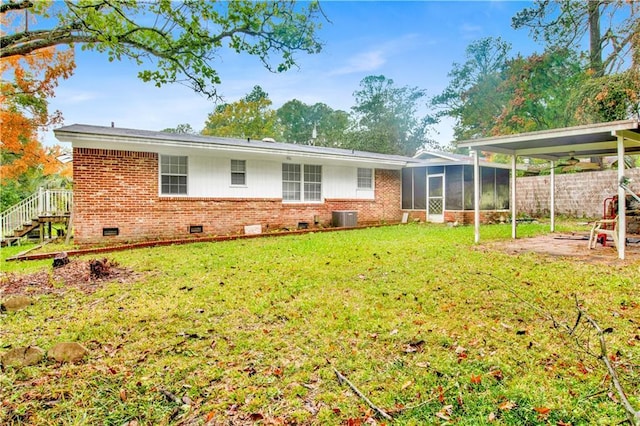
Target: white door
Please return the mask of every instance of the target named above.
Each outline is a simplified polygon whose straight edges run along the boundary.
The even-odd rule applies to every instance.
[[[427,185],[427,220],[431,222],[441,223],[444,222],[444,175],[429,175]]]

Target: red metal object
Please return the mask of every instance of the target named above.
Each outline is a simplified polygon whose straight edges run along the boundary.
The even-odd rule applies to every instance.
[[[618,198],[617,195],[615,196],[604,199],[603,204],[603,215],[602,219],[614,219],[617,214],[617,202]],[[597,235],[597,239],[602,245],[604,247],[606,246],[607,236],[606,234],[601,233]],[[604,224],[603,227],[605,229],[614,229],[614,224]]]

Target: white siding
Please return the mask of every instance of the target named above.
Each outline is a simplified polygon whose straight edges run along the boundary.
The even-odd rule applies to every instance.
[[[282,163],[269,161],[246,159],[246,186],[231,186],[230,158],[189,155],[189,197],[236,198],[282,198]],[[357,190],[357,167],[323,165],[322,176],[323,199],[374,199],[374,190]],[[311,161],[305,164],[315,164]],[[239,157],[234,159],[243,160]]]
[[[325,166],[323,172],[324,197],[332,199],[374,199],[374,190],[361,190],[357,189],[357,167],[335,166]]]
[[[231,186],[231,179],[230,158],[199,156],[189,156],[189,197],[241,198],[281,198],[282,194],[281,173],[281,163],[256,160],[246,160],[246,186]],[[232,158],[241,160],[243,158]]]

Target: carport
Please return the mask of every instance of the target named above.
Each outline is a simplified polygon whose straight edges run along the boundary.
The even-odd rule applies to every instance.
[[[475,152],[474,159],[474,208],[475,242],[480,242],[480,185],[479,160],[481,151],[511,155],[511,210],[512,238],[517,238],[517,220],[516,166],[518,157],[536,158],[550,161],[550,200],[551,232],[555,232],[555,175],[554,168],[557,162],[563,158],[578,157],[617,156],[618,170],[616,186],[618,190],[618,234],[620,242],[626,241],[626,190],[618,184],[624,180],[624,155],[640,154],[640,132],[638,119],[627,120],[595,124],[479,139],[465,141],[458,143],[458,147],[466,147]],[[618,244],[618,258],[625,259],[625,243]]]

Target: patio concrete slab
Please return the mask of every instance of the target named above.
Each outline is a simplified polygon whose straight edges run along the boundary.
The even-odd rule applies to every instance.
[[[631,263],[640,262],[640,236],[632,235],[628,236],[629,242],[626,247],[626,253],[625,260],[619,260],[617,251],[610,240],[605,247],[598,243],[594,249],[588,249],[589,233],[581,233],[552,233],[541,236],[494,242],[489,242],[480,246],[500,250],[512,254],[528,253],[528,252],[560,257],[568,257],[585,261],[598,263],[603,262],[620,262]]]

